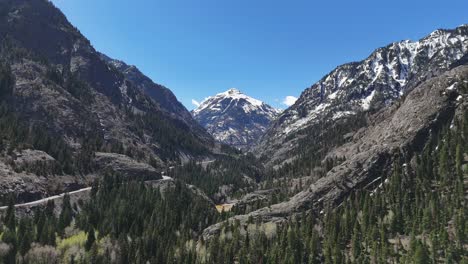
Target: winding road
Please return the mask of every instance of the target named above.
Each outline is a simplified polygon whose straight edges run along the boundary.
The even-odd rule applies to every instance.
[[[52,196],[38,200],[26,203],[18,204],[15,205],[15,208],[17,208],[33,206],[47,203],[49,201],[63,198],[67,193],[70,195],[76,194],[78,193],[91,191],[92,187],[89,187],[81,189],[75,191],[64,193],[58,195]],[[7,206],[2,206],[1,208],[0,206],[0,212],[1,210],[5,210],[9,207]]]

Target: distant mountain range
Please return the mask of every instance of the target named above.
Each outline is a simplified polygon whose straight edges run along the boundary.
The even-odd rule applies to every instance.
[[[221,142],[228,144],[237,148],[246,150],[255,144],[275,119],[279,115],[280,111],[263,102],[248,96],[236,89],[229,89],[228,91],[215,95],[204,100],[197,109],[193,110],[192,114],[197,121],[216,139]]]

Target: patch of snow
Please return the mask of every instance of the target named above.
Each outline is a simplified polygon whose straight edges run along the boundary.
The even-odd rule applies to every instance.
[[[328,103],[321,103],[313,110],[309,112],[307,116],[296,120],[285,128],[283,131],[283,133],[287,134],[291,132],[296,131],[301,128],[308,124],[308,123],[316,118],[317,118],[318,114],[322,113],[325,109],[329,107],[331,105]]]
[[[445,89],[450,91],[455,89],[457,84],[457,82],[454,83],[450,86]]]
[[[335,113],[332,118],[334,120],[347,116],[355,114],[354,112],[350,111],[342,111]]]
[[[236,130],[233,129],[233,128],[229,128],[226,130],[216,134],[215,137],[216,139],[220,141],[224,141],[231,137],[232,136],[237,134]],[[220,127],[222,126],[220,125],[219,125]]]
[[[330,100],[336,99],[337,96],[339,91],[335,91],[334,93],[328,95],[328,99],[332,99]]]
[[[249,105],[245,104],[243,108],[246,113],[249,113],[258,109],[265,105],[262,101],[253,98],[246,95],[242,93],[237,89],[232,88],[225,92],[207,98],[201,102],[199,107],[196,108],[193,112],[195,115],[208,108],[213,111],[218,111],[222,110],[220,104],[212,104],[215,102],[219,101],[223,99],[230,99],[233,104],[237,104],[239,101],[243,100],[247,101]],[[228,109],[228,107],[224,109]]]
[[[263,102],[261,101],[248,96],[242,93],[238,90],[233,88],[223,93],[220,94],[225,95],[225,97],[229,97],[235,100],[245,99],[246,100],[251,104],[255,106],[259,107],[263,105]]]
[[[375,95],[375,91],[376,90],[372,91],[370,95],[365,98],[361,100],[361,106],[364,110],[368,110],[370,108],[370,104],[372,100]]]
[[[341,79],[338,84],[338,87],[342,87],[343,84],[347,81],[348,77],[344,77],[346,78]]]

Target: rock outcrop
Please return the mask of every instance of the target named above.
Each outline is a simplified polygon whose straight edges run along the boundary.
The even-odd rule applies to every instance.
[[[98,171],[102,173],[109,171],[115,172],[131,179],[138,179],[143,180],[148,179],[154,180],[161,179],[161,173],[159,172],[153,167],[145,163],[138,162],[134,160],[127,156],[119,154],[111,153],[107,153],[97,152],[95,157],[94,162],[97,167]]]

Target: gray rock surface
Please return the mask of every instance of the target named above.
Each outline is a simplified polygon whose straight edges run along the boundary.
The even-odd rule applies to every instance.
[[[95,154],[95,159],[94,161],[99,170],[103,173],[106,171],[111,171],[116,172],[126,177],[136,179],[152,179],[154,180],[162,178],[160,173],[153,167],[145,163],[138,162],[134,160],[127,156],[119,154],[111,153],[105,153],[99,152]]]

